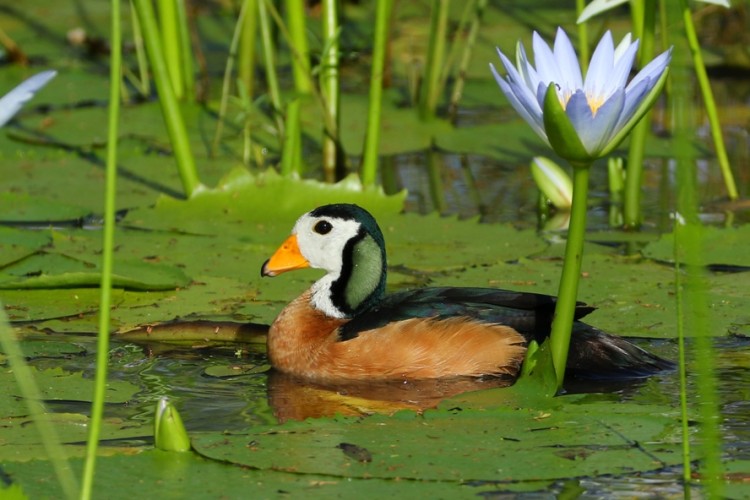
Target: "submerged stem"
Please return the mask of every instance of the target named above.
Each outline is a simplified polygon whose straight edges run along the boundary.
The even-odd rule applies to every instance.
[[[562,274],[559,287],[558,296],[550,338],[553,363],[557,380],[558,390],[562,387],[575,311],[582,260],[586,222],[588,189],[590,170],[590,164],[573,164],[573,194],[569,229],[567,239]]]

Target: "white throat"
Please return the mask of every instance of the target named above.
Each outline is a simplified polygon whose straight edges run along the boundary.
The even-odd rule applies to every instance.
[[[300,251],[312,268],[326,269],[327,274],[313,284],[311,302],[314,307],[330,317],[341,318],[347,316],[334,305],[331,295],[331,286],[340,277],[343,264],[343,255],[346,244],[358,234],[360,225],[357,221],[333,217],[314,217],[308,213],[299,218],[294,227],[292,233],[296,234]],[[316,226],[322,220],[330,221],[332,228],[327,234],[321,234],[315,230]]]

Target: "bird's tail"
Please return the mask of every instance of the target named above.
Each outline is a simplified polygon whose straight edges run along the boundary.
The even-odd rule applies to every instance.
[[[674,363],[644,350],[624,338],[611,335],[583,323],[575,322],[572,333],[567,364],[567,373],[576,377],[592,379],[629,379],[647,377],[663,371],[675,369]]]

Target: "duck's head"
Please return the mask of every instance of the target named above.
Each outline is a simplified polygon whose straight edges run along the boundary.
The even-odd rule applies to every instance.
[[[275,276],[284,272],[308,267],[324,269],[328,273],[312,286],[312,302],[314,307],[331,317],[344,318],[351,317],[369,308],[381,299],[385,291],[386,273],[386,259],[384,238],[378,224],[369,212],[354,204],[333,204],[319,207],[301,216],[294,225],[292,233],[268,260],[262,265],[261,276]]]

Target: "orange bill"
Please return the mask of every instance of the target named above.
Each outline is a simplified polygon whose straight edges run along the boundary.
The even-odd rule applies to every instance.
[[[292,234],[283,243],[267,261],[262,265],[261,275],[272,277],[287,271],[309,267],[309,263],[302,255],[299,249],[296,235]]]

